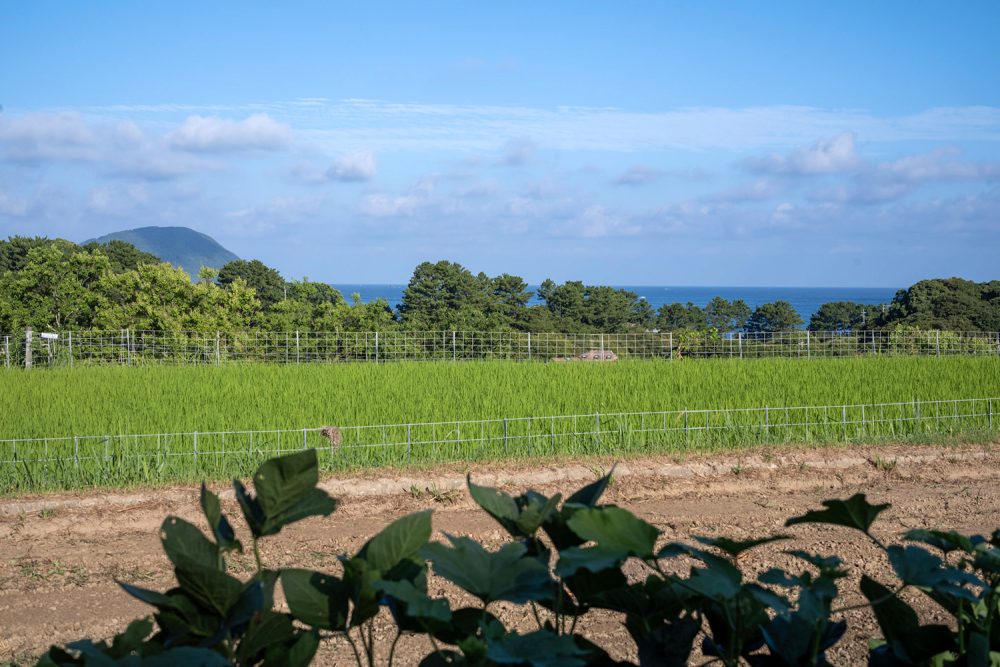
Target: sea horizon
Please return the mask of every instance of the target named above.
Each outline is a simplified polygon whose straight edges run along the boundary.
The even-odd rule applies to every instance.
[[[655,310],[666,304],[676,303],[691,304],[703,307],[716,296],[729,300],[743,299],[751,309],[761,304],[780,300],[788,301],[806,323],[823,303],[835,301],[849,301],[875,306],[888,304],[900,288],[896,287],[795,287],[747,286],[611,285],[616,288],[634,292]],[[366,304],[382,297],[395,309],[401,301],[407,283],[329,283],[348,300],[356,292]],[[529,304],[542,304],[537,295],[538,285],[529,285],[527,290],[533,293]]]

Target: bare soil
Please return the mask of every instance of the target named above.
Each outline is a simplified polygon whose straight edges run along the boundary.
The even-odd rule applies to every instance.
[[[889,541],[911,528],[932,527],[986,534],[1000,526],[1000,447],[993,445],[889,446],[812,449],[777,449],[725,456],[652,457],[631,459],[619,464],[605,500],[627,508],[663,530],[663,540],[687,540],[693,535],[724,535],[739,539],[779,532],[793,535],[795,547],[840,555],[850,566],[852,575],[841,584],[844,605],[864,601],[856,590],[861,573],[891,582],[890,569],[879,552],[860,535],[845,529],[814,526],[783,527],[784,519],[818,506],[821,500],[865,491],[872,501],[893,503],[877,525],[877,532]],[[202,525],[195,488],[163,488],[146,490],[70,493],[0,500],[0,661],[31,662],[50,645],[86,637],[105,638],[124,628],[128,621],[149,613],[151,609],[127,596],[114,584],[116,579],[164,590],[173,582],[156,530],[165,516],[174,513]],[[473,505],[463,487],[467,470],[477,482],[517,491],[532,488],[551,493],[575,489],[610,468],[611,460],[590,459],[586,461],[538,461],[505,465],[439,467],[426,471],[382,471],[356,476],[324,479],[323,486],[343,502],[331,518],[307,520],[264,542],[263,559],[269,567],[297,566],[337,571],[336,554],[356,551],[376,531],[402,514],[433,506],[437,540],[443,531],[472,536],[494,549],[507,539],[499,526]],[[866,640],[879,634],[873,617],[867,610],[848,612],[849,632],[830,656],[834,665],[864,664]],[[614,614],[592,614],[579,627],[617,658],[635,658],[631,642]],[[750,552],[743,563],[751,576],[774,565],[802,569],[783,553],[791,543],[778,543]],[[354,664],[349,647],[340,639],[324,642],[318,665]],[[423,637],[401,640],[396,664],[415,664],[430,648]],[[529,632],[536,623],[511,607],[499,613],[505,622]],[[926,621],[944,619],[933,605],[916,593],[909,596]],[[459,595],[449,583],[431,578],[431,594]],[[252,557],[236,557],[232,566],[238,575],[252,571]],[[377,629],[384,652],[391,637],[389,625],[381,623]],[[222,497],[228,511],[238,515],[231,493]]]

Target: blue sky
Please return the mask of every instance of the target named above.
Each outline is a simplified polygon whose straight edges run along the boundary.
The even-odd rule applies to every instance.
[[[957,275],[977,280],[996,279],[1000,230],[1000,2],[848,2],[241,3],[8,2],[0,6],[0,233],[59,236],[78,241],[112,231],[146,225],[185,225],[210,234],[242,257],[261,259],[290,277],[343,282],[404,282],[420,260],[450,259],[491,274],[508,271],[535,282],[547,277],[616,284],[904,286],[922,278]]]

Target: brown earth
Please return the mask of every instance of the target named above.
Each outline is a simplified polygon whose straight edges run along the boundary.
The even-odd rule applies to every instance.
[[[994,445],[889,446],[813,449],[781,449],[729,456],[648,457],[621,462],[605,500],[628,508],[663,531],[663,540],[687,540],[692,535],[725,535],[738,539],[778,532],[792,534],[795,547],[840,555],[852,568],[842,586],[844,605],[863,601],[856,588],[862,572],[885,582],[892,579],[884,558],[861,534],[833,527],[807,526],[783,527],[784,519],[819,506],[820,500],[864,491],[872,501],[893,503],[876,525],[878,534],[890,540],[910,528],[933,527],[985,534],[1000,526],[1000,450]],[[104,638],[124,628],[128,621],[151,611],[116,588],[115,578],[155,589],[166,589],[173,581],[157,537],[157,527],[170,512],[201,524],[195,488],[166,488],[135,491],[88,492],[0,499],[0,661],[30,662],[50,645],[85,637]],[[337,512],[327,519],[309,519],[264,542],[263,559],[268,567],[295,566],[336,571],[336,553],[352,552],[388,522],[407,512],[433,506],[435,531],[471,535],[495,549],[506,536],[490,518],[473,506],[463,486],[467,469],[477,482],[519,491],[530,487],[549,493],[574,489],[606,470],[611,461],[594,459],[585,461],[539,461],[506,465],[437,467],[432,471],[379,472],[347,478],[327,478],[322,485],[343,502]],[[868,610],[847,612],[850,630],[830,656],[835,665],[863,664],[867,639],[879,633]],[[614,614],[590,614],[579,627],[618,658],[635,658],[631,643]],[[802,569],[782,552],[790,543],[761,547],[745,557],[745,568],[752,576],[774,565]],[[353,656],[343,639],[325,641],[317,665],[353,664]],[[395,664],[415,664],[430,648],[425,637],[401,640]],[[504,621],[528,631],[536,625],[518,609],[508,608],[500,613]],[[909,596],[926,621],[944,617],[916,592]],[[253,558],[237,557],[231,565],[238,575],[251,572]],[[377,633],[384,658],[391,635],[388,624],[380,623]],[[432,579],[431,594],[458,595],[448,583]],[[229,512],[237,514],[231,494],[222,497]]]

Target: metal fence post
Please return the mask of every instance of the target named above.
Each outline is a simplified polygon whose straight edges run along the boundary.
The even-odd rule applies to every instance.
[[[5,367],[9,369],[10,363],[10,355],[9,340],[9,336],[4,336],[4,347],[5,355],[4,353],[5,363]]]
[[[79,441],[78,436],[74,436],[74,458],[75,466],[78,470],[80,466],[79,457]]]
[[[939,357],[941,353],[940,348],[940,330],[936,330],[936,353]]]
[[[806,331],[807,354],[808,359],[811,355],[811,341],[810,332],[807,328]]]
[[[74,367],[73,366],[73,338],[72,329],[68,333],[68,340],[69,362],[70,368]]]
[[[668,332],[668,342],[668,349],[669,359],[673,361],[673,338],[672,331]]]
[[[991,432],[993,429],[993,416],[992,403],[992,399],[988,399],[988,411],[987,409],[988,417],[988,427]]]
[[[743,358],[743,349],[742,336],[742,332],[738,332],[737,334],[738,338],[739,356],[741,358]]]
[[[25,335],[25,369],[32,369],[32,338],[33,336],[32,329],[30,326],[26,328]]]
[[[193,434],[193,456],[195,465],[197,465],[198,457],[198,433],[196,430]]]
[[[846,404],[842,408],[842,425],[843,437],[845,441],[847,440],[846,419]]]
[[[412,445],[411,428],[411,424],[407,424],[407,464],[410,465],[412,458]]]
[[[595,433],[596,441],[599,448],[600,445],[600,414],[598,411],[595,415]]]
[[[531,332],[527,332],[527,357],[530,362],[532,354],[531,349]]]
[[[769,408],[765,405],[764,409],[765,415],[765,441],[769,440]]]
[[[375,330],[375,363],[377,364],[379,361],[379,332]]]
[[[508,421],[505,417],[503,420],[503,431],[504,445],[505,455],[509,455],[508,425]]]
[[[456,349],[456,332],[454,329],[452,332],[452,342],[453,360],[454,362],[457,358]]]
[[[604,349],[604,335],[602,332],[600,335],[600,360],[603,361],[605,360]]]
[[[296,364],[299,364],[300,360],[300,348],[299,331],[297,330],[295,331],[296,351]]]
[[[215,343],[215,348],[216,364],[217,366],[221,365],[220,342],[220,333],[217,329]]]

